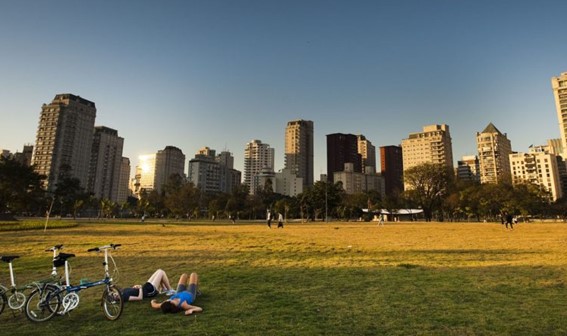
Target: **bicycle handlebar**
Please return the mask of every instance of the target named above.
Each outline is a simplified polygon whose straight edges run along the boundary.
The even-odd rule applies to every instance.
[[[49,248],[44,251],[49,252],[50,252],[63,249],[64,244],[59,244],[61,245],[56,245]]]
[[[98,252],[102,250],[111,249],[115,249],[113,250],[119,249],[117,248],[121,246],[121,244],[109,244],[111,245],[107,245],[99,247],[92,248],[87,250],[87,252]]]

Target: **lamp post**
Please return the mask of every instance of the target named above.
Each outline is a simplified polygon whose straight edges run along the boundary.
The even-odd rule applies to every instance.
[[[327,176],[325,183],[325,222],[328,222],[328,178]]]

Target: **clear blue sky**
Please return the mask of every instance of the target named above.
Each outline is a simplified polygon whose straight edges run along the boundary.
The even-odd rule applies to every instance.
[[[124,153],[135,167],[138,155],[154,153],[168,145],[180,147],[189,159],[203,146],[234,152],[236,169],[243,170],[243,148],[248,141],[259,138],[276,149],[276,170],[283,168],[284,132],[287,121],[297,118],[315,121],[315,176],[326,172],[326,134],[337,132],[363,134],[377,146],[397,145],[412,132],[421,131],[423,125],[447,123],[451,128],[454,160],[476,152],[475,135],[491,122],[509,137],[514,151],[527,151],[530,144],[544,144],[547,139],[560,137],[549,78],[567,70],[566,1],[449,0],[383,1],[243,1],[234,0],[220,1],[82,1],[0,0],[0,148],[20,152],[24,143],[34,143],[42,103],[49,103],[57,93],[74,93],[97,103],[97,124],[115,128],[125,140]]]

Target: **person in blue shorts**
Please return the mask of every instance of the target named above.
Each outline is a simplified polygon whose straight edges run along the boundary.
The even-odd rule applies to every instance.
[[[183,310],[185,315],[190,315],[204,310],[200,307],[192,305],[197,295],[198,279],[197,273],[193,273],[189,276],[185,273],[180,276],[177,288],[176,293],[167,300],[160,303],[155,299],[151,301],[151,307],[155,309],[159,309],[164,313],[176,313]]]

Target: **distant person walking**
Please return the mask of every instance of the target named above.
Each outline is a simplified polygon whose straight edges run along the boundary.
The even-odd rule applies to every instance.
[[[271,230],[271,224],[272,218],[270,210],[268,208],[266,217],[267,219],[267,225]]]
[[[385,225],[384,224],[384,216],[381,212],[379,215],[379,221],[378,225],[381,226]]]
[[[283,228],[284,226],[283,220],[284,222],[283,215],[280,213],[278,213],[278,228]]]
[[[509,228],[513,230],[513,217],[510,213],[506,213],[505,219],[505,223],[506,229],[508,229],[508,225],[511,227]]]

